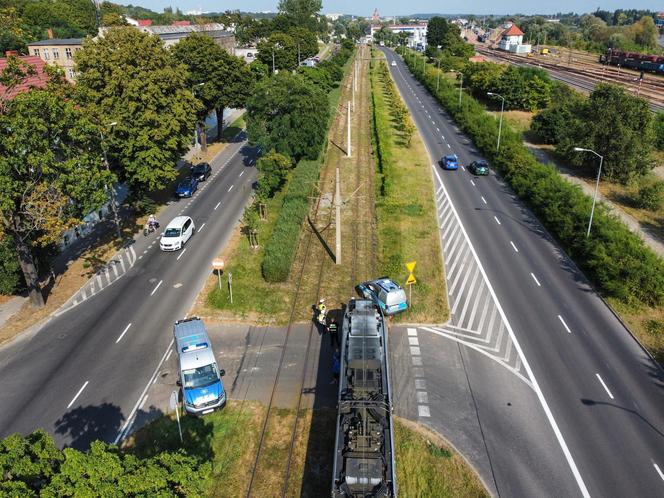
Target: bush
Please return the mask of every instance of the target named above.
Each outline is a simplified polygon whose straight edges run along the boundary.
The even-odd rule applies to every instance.
[[[658,181],[656,182],[645,186],[639,189],[638,195],[636,201],[638,207],[652,211],[658,211],[664,202],[664,181]]]
[[[257,193],[259,198],[264,199],[272,197],[280,190],[286,179],[288,172],[291,169],[292,163],[289,157],[280,154],[273,151],[258,159],[256,166],[259,172],[258,179],[258,186]]]
[[[298,244],[300,228],[309,210],[309,197],[313,190],[314,184],[318,180],[321,167],[321,161],[310,161],[302,160],[295,168],[278,218],[271,236],[265,247],[265,253],[262,265],[262,275],[269,282],[284,282],[288,277]]]
[[[0,294],[7,295],[12,295],[19,291],[23,286],[23,278],[17,254],[10,236],[5,236],[0,241]]]
[[[664,261],[645,245],[641,239],[633,233],[601,204],[596,209],[590,238],[586,238],[585,233],[592,200],[577,187],[564,180],[553,167],[539,163],[524,146],[519,135],[504,127],[499,154],[495,150],[497,131],[496,120],[488,118],[483,108],[471,96],[463,95],[461,108],[457,105],[458,94],[456,88],[441,79],[440,91],[436,91],[435,71],[428,71],[428,76],[423,82],[457,123],[460,129],[474,139],[475,144],[504,176],[516,194],[528,204],[540,221],[558,241],[561,246],[589,277],[603,294],[615,297],[629,304],[635,301],[652,306],[664,303]],[[423,80],[420,59],[415,61],[416,69],[411,68],[418,79]],[[412,65],[412,57],[406,57],[407,64]]]
[[[656,148],[660,150],[664,150],[664,112],[659,112],[656,117],[654,124],[655,132],[655,144]]]

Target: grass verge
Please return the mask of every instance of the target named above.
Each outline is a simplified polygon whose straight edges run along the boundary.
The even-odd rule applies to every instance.
[[[431,169],[426,149],[416,130],[409,144],[391,111],[395,107],[394,98],[403,105],[397,91],[387,89],[394,84],[389,75],[379,69],[386,64],[381,61],[373,64],[371,75],[373,110],[373,135],[379,179],[376,183],[376,215],[377,219],[379,272],[403,284],[408,276],[405,262],[417,261],[415,272],[417,283],[413,286],[410,310],[393,318],[398,322],[441,323],[449,319],[449,313],[437,220]]]

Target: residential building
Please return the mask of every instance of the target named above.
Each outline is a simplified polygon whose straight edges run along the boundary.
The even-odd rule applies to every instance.
[[[394,33],[399,33],[403,32],[409,35],[407,45],[412,48],[421,48],[422,50],[426,48],[426,41],[428,22],[419,22],[421,23],[403,25],[399,24],[387,25],[384,26],[376,24],[371,24],[371,38],[374,39],[375,33],[384,27]]]
[[[524,34],[514,23],[507,23],[501,37],[498,48],[502,50],[518,54],[527,54],[531,52],[531,45],[527,44],[523,44],[523,38]]]
[[[80,50],[83,39],[79,38],[71,38],[67,39],[50,39],[34,42],[28,44],[28,50],[30,55],[38,57],[47,64],[59,66],[63,69],[65,76],[70,82],[74,82],[76,76],[75,71],[74,55],[76,51]]]
[[[0,100],[10,100],[19,94],[27,91],[32,88],[43,88],[47,85],[48,78],[44,71],[45,63],[40,57],[32,55],[26,56],[18,56],[16,51],[6,51],[6,58],[0,58],[0,75],[4,71],[8,64],[8,58],[14,56],[33,67],[35,71],[33,75],[28,75],[22,83],[10,88],[0,84]]]

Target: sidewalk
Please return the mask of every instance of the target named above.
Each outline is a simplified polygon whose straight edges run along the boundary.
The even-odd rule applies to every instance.
[[[645,243],[649,247],[660,256],[664,258],[664,242],[650,231],[648,227],[642,226],[640,222],[628,214],[600,193],[598,193],[598,199],[602,201],[611,211],[623,221],[632,232],[640,236]],[[592,197],[594,194],[594,187],[575,175],[575,171],[571,168],[558,162],[547,151],[542,149],[531,143],[524,141],[524,145],[536,158],[541,163],[554,165],[563,177],[570,182],[580,186],[585,193]]]
[[[112,283],[136,263],[136,255],[132,247],[132,241],[125,241],[121,249],[82,287],[73,294],[69,301],[75,302],[79,293],[84,300],[91,291],[86,288],[91,286],[93,293]],[[95,247],[102,238],[115,229],[112,219],[108,218],[96,224],[91,232],[73,242],[55,258],[52,265],[55,275],[62,275],[70,264],[91,248]],[[28,298],[24,296],[15,296],[0,305],[0,329],[28,302]],[[213,112],[206,122],[207,126],[208,143],[212,143],[216,136],[217,123]],[[177,163],[177,170],[188,164],[200,150],[192,146],[189,150]],[[224,119],[227,127],[243,114],[244,109],[228,109]],[[124,219],[127,211],[121,208],[119,213],[120,219]]]

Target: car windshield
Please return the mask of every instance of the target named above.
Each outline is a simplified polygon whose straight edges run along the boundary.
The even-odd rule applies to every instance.
[[[218,372],[214,363],[194,369],[186,370],[183,371],[184,381],[184,388],[201,388],[213,384],[219,380]]]
[[[198,165],[194,167],[193,172],[196,174],[200,174],[205,172],[205,166],[203,165]]]
[[[179,237],[181,232],[180,229],[176,228],[167,228],[164,234],[164,237]]]

